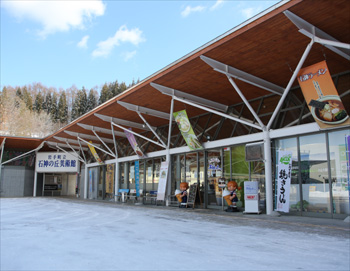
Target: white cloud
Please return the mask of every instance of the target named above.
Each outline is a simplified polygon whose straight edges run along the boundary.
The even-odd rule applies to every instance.
[[[2,7],[8,10],[12,15],[21,20],[32,20],[42,25],[42,29],[37,32],[41,37],[45,38],[50,34],[57,32],[67,31],[73,28],[81,29],[85,27],[85,23],[90,20],[95,16],[100,16],[104,14],[105,10],[105,6],[101,0],[79,1],[56,1],[52,0],[34,1],[29,0],[25,1],[2,1]]]
[[[207,8],[203,6],[190,7],[192,6],[186,6],[184,10],[181,13],[182,17],[186,17],[190,15],[192,13],[197,12],[201,12],[205,10]]]
[[[87,47],[87,42],[89,38],[89,35],[87,35],[83,37],[80,42],[77,43],[77,47],[82,48],[87,48],[88,46]]]
[[[125,24],[119,28],[119,29],[115,34],[113,37],[109,37],[107,40],[99,42],[96,49],[92,52],[92,56],[97,57],[101,57],[101,56],[105,57],[109,55],[115,46],[119,46],[122,43],[126,43],[128,42],[134,44],[132,45],[137,45],[140,43],[145,41],[145,40],[142,36],[142,31],[137,28],[136,28],[129,30],[128,29]]]
[[[212,11],[220,7],[224,4],[224,1],[222,0],[217,0],[215,4],[214,5],[210,7],[211,12]]]
[[[261,7],[252,7],[248,8],[241,10],[241,14],[246,18],[244,19],[248,19],[259,13],[259,12],[263,10],[262,9]]]
[[[122,55],[124,59],[125,63],[126,62],[132,58],[136,55],[137,51],[135,50],[136,51],[128,52],[124,52]]]

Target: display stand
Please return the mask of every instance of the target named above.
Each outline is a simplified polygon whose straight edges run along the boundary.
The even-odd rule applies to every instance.
[[[193,210],[196,202],[202,204],[201,196],[200,196],[198,184],[196,183],[191,185],[190,184],[189,190],[187,204],[186,202],[186,207],[187,209],[189,205],[192,205]]]
[[[260,195],[258,191],[258,181],[247,181],[245,182],[244,183],[244,193],[245,207],[245,211],[242,213],[255,213],[260,214],[261,212],[259,207]]]

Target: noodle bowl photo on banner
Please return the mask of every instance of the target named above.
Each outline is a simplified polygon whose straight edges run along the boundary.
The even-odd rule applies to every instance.
[[[347,111],[338,94],[330,74],[326,61],[323,61],[300,70],[298,77],[298,81],[303,93],[305,100],[309,107],[311,114],[321,129],[327,129],[339,126],[345,126],[350,125],[350,120]]]

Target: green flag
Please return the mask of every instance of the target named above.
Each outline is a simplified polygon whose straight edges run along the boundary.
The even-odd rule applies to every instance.
[[[183,111],[174,112],[173,115],[180,131],[190,149],[193,150],[203,149],[194,132],[192,128],[187,115],[186,110],[181,110]]]

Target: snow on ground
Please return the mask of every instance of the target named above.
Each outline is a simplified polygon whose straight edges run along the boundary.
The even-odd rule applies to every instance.
[[[244,226],[216,221],[214,217],[208,218],[204,215],[184,210],[149,208],[92,202],[65,200],[49,198],[0,198],[1,223],[0,270],[169,270],[350,270],[349,247],[349,238],[343,238],[303,232],[299,232],[262,227]]]

